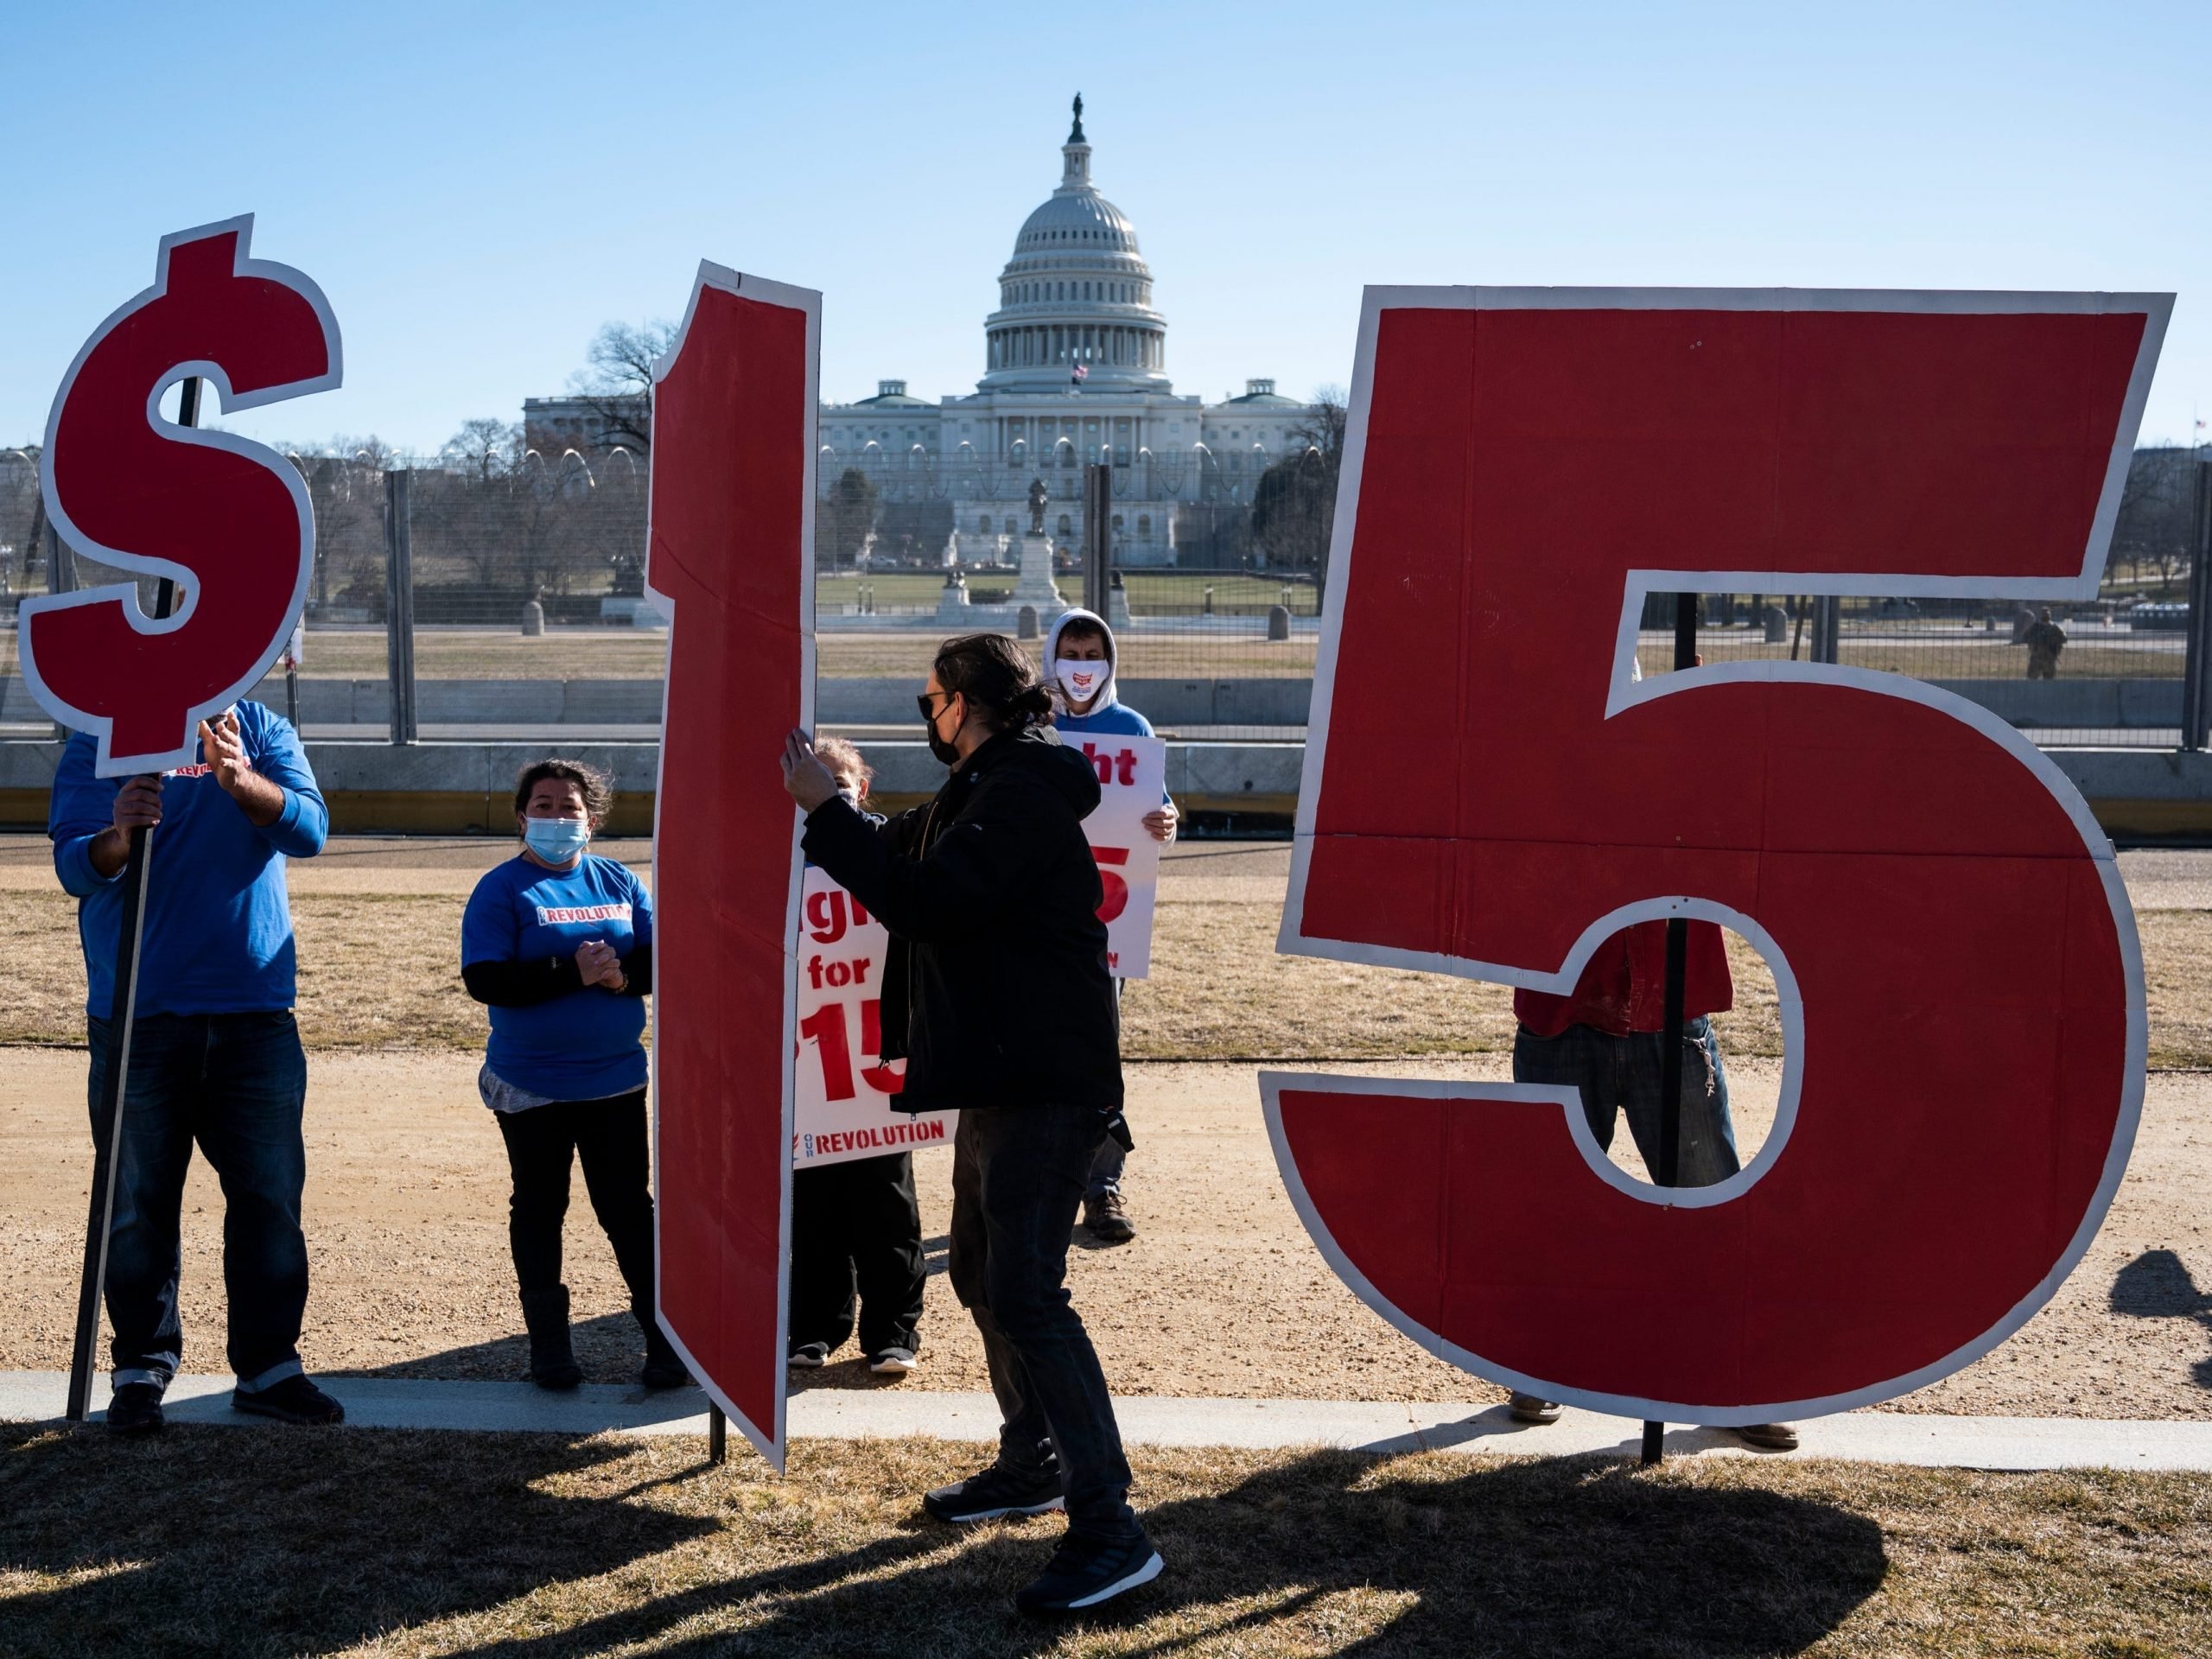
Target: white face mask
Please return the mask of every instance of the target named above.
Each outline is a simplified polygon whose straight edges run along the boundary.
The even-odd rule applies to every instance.
[[[1078,660],[1061,658],[1054,660],[1054,676],[1071,703],[1084,703],[1096,696],[1102,688],[1109,671],[1110,664],[1103,660]]]

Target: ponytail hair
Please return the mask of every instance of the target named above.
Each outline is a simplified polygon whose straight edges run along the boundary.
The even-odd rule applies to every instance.
[[[941,643],[932,665],[938,683],[946,692],[961,694],[971,709],[978,710],[994,732],[1019,731],[1049,723],[1052,706],[1050,697],[1026,653],[1003,633],[982,632],[950,638]]]

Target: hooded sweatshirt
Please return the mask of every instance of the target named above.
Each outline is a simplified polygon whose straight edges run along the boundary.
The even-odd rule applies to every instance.
[[[1063,613],[1054,623],[1046,639],[1044,652],[1044,671],[1054,702],[1054,726],[1063,732],[1096,733],[1149,737],[1155,734],[1146,716],[1119,702],[1115,682],[1118,648],[1110,627],[1095,613],[1076,607]],[[1055,665],[1063,633],[1071,622],[1080,620],[1090,622],[1103,634],[1106,656],[1103,682],[1087,713],[1078,715],[1072,712],[1065,690],[1059,683]]]
[[[881,977],[882,1058],[909,1062],[897,1106],[910,1112],[1044,1105],[1116,1108],[1122,1103],[1117,1001],[1107,960],[1108,931],[1096,914],[1103,893],[1081,822],[1098,804],[1101,791],[1093,767],[1047,728],[997,734],[959,765],[932,801],[874,829],[842,798],[833,797],[807,817],[803,851],[885,925],[893,941]]]

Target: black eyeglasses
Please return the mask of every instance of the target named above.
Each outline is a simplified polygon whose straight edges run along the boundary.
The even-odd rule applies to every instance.
[[[924,719],[933,723],[940,710],[932,707],[932,699],[938,697],[946,698],[949,706],[950,698],[959,694],[948,691],[941,691],[934,693],[925,692],[918,696],[917,702],[918,710]]]

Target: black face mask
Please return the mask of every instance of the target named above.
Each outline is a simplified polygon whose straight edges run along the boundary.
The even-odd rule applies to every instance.
[[[924,720],[927,741],[932,755],[949,768],[957,765],[960,758],[958,750],[953,743],[944,741],[937,734],[936,715],[944,711],[940,709],[933,713],[931,708],[931,698],[925,694],[918,697]],[[950,707],[950,700],[948,696],[944,706]]]

